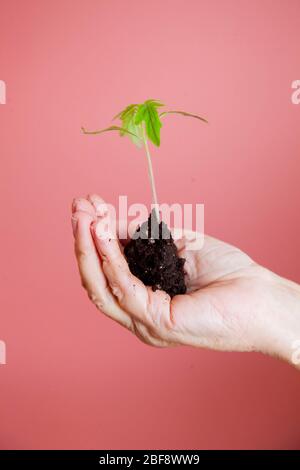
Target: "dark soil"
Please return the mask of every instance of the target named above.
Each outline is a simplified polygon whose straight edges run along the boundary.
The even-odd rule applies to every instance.
[[[166,291],[172,297],[176,295],[186,293],[186,287],[184,279],[184,268],[185,258],[179,258],[176,246],[167,225],[163,222],[158,223],[154,211],[150,215],[147,221],[142,224],[136,231],[132,238],[125,247],[124,253],[127,259],[131,272],[137,277],[146,285],[152,287],[153,291],[158,289]]]

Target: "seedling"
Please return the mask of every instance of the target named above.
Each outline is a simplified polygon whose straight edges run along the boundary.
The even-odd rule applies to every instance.
[[[147,159],[154,211],[154,217],[150,214],[148,220],[138,227],[135,234],[126,246],[124,250],[131,272],[141,280],[146,286],[151,286],[153,290],[160,289],[172,296],[186,293],[186,287],[184,277],[184,259],[178,256],[177,249],[167,225],[160,221],[158,201],[148,141],[152,142],[155,146],[160,147],[160,133],[164,116],[171,114],[177,114],[195,118],[204,122],[208,122],[203,117],[182,111],[174,110],[161,110],[165,105],[157,100],[150,99],[141,104],[131,104],[112,119],[120,119],[121,126],[113,125],[104,129],[93,131],[88,131],[82,128],[83,134],[99,134],[110,131],[118,131],[121,136],[129,136],[136,146],[144,147]],[[153,238],[153,227],[158,236]]]
[[[158,100],[150,99],[141,104],[133,104],[129,105],[115,116],[112,120],[121,119],[121,126],[113,125],[104,129],[93,131],[87,131],[84,127],[82,130],[84,134],[99,134],[111,131],[118,131],[122,137],[126,135],[130,137],[134,144],[140,147],[144,147],[147,159],[148,169],[149,176],[152,194],[152,200],[157,219],[159,222],[159,207],[155,182],[152,165],[151,155],[149,149],[148,140],[158,147],[160,146],[160,133],[162,125],[162,118],[167,115],[174,114],[195,118],[207,123],[206,119],[200,116],[183,111],[173,110],[161,110],[165,105]]]

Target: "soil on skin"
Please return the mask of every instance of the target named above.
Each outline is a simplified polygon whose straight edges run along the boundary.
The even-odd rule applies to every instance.
[[[176,246],[167,225],[163,222],[158,223],[154,211],[150,215],[147,221],[142,224],[136,231],[132,238],[125,247],[124,253],[127,259],[131,272],[143,282],[146,286],[151,286],[154,291],[158,289],[166,291],[172,297],[176,295],[186,293],[186,287],[184,279],[184,268],[185,258],[179,258]]]

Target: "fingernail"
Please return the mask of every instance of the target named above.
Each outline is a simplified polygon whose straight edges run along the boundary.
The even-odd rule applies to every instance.
[[[86,208],[85,204],[83,200],[78,198],[76,198],[73,200],[72,207],[72,211],[73,213],[77,211],[78,210],[85,210]]]
[[[78,221],[77,217],[73,216],[71,217],[71,221],[73,232],[74,237],[76,234]]]

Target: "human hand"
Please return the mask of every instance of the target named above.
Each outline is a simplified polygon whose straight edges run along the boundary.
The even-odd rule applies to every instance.
[[[115,224],[107,210],[104,202],[99,196],[93,195],[85,199],[74,199],[72,220],[75,242],[75,250],[82,282],[90,298],[101,311],[127,328],[143,341],[154,346],[165,346],[186,345],[223,350],[248,351],[259,351],[279,356],[287,360],[291,360],[293,342],[300,339],[300,287],[296,284],[281,278],[255,263],[251,258],[237,248],[205,235],[203,249],[196,251],[189,251],[186,237],[176,241],[180,256],[186,259],[185,263],[187,294],[175,296],[171,299],[165,292],[147,287],[130,272],[121,245],[115,232]],[[106,237],[108,226],[112,237]]]

